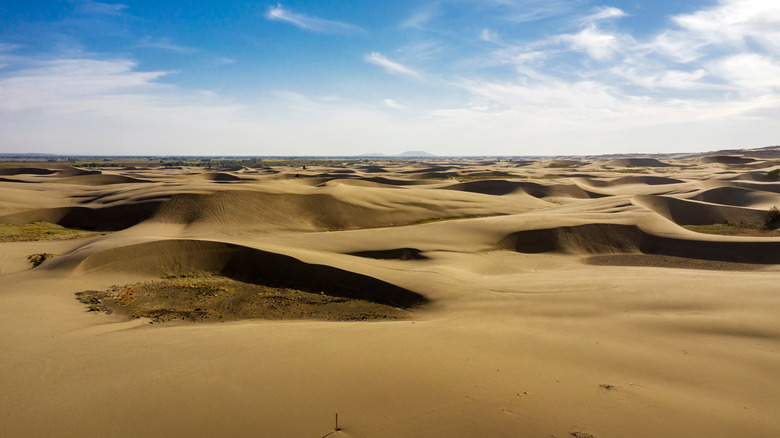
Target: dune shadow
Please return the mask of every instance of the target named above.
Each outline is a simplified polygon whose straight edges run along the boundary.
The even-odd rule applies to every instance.
[[[235,280],[278,288],[289,288],[347,298],[359,299],[404,308],[421,306],[429,301],[420,294],[372,277],[324,265],[307,263],[290,256],[223,242],[192,240],[163,240],[115,248],[91,255],[84,259],[79,266],[78,271],[112,271],[139,272],[166,275],[191,272],[213,272]]]
[[[367,258],[386,260],[426,260],[429,258],[423,255],[422,255],[420,250],[415,248],[396,248],[396,249],[364,251],[349,253],[350,255]]]
[[[512,233],[499,242],[499,247],[523,253],[535,253],[554,252],[597,255],[622,254],[645,254],[734,263],[761,264],[780,264],[780,241],[754,241],[698,240],[666,237],[649,234],[632,225],[608,224],[587,224],[577,226],[530,230]]]

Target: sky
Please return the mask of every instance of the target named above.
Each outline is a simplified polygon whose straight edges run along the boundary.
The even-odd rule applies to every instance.
[[[146,0],[115,2],[88,0],[0,1],[0,153],[27,153],[121,155],[350,155],[420,150],[439,155],[590,155],[594,154],[688,152],[780,144],[780,0],[601,1],[573,0],[260,1],[203,0],[199,1]]]

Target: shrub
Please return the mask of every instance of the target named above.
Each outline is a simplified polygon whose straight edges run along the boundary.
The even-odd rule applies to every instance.
[[[777,226],[780,221],[780,210],[774,205],[767,213],[765,217],[764,224],[765,227],[768,228]]]
[[[54,254],[45,253],[42,253],[38,254],[33,254],[28,256],[27,258],[33,265],[33,267],[36,267],[43,263],[46,260],[54,256]]]
[[[766,174],[766,178],[772,181],[777,181],[780,177],[780,168],[778,168],[771,171],[770,171]]]

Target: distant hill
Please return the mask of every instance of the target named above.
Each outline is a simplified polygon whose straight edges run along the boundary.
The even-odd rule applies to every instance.
[[[397,156],[402,157],[433,157],[437,156],[424,151],[407,151],[402,153],[397,155]]]
[[[436,155],[423,151],[407,151],[400,154],[394,155],[389,155],[381,153],[368,153],[357,155],[355,157],[372,158],[370,157],[382,158],[380,157],[389,158],[399,157],[408,158],[421,158],[436,157]]]

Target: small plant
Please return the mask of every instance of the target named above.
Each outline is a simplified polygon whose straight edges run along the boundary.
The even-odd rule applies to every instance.
[[[780,177],[780,168],[776,168],[776,169],[770,171],[766,174],[766,178],[772,181],[777,181]]]
[[[38,266],[44,262],[46,260],[54,256],[54,254],[46,253],[41,253],[39,254],[32,254],[27,257],[31,264],[32,262],[33,268],[34,268]]]
[[[764,220],[764,228],[776,228],[780,223],[780,211],[777,206],[773,206],[767,213]]]

